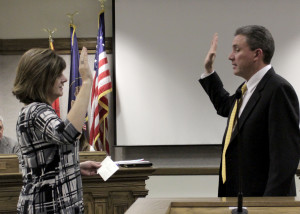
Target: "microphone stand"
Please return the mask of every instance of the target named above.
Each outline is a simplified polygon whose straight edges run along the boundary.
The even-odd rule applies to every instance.
[[[238,89],[236,92],[237,106],[236,121],[237,134],[238,148],[238,176],[239,181],[238,192],[238,207],[232,210],[232,214],[248,214],[248,210],[243,208],[243,201],[242,182],[242,142],[240,141],[239,124],[239,110],[240,110],[242,93],[241,89]]]

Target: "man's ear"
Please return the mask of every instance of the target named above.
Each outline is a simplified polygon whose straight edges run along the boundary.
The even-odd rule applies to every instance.
[[[259,49],[254,50],[254,59],[253,57],[254,61],[256,61],[262,59],[263,61],[263,56],[264,58],[262,49],[258,48]]]
[[[263,52],[262,49],[258,48],[260,49],[256,49],[255,51],[255,55],[256,57],[261,56],[263,56]]]

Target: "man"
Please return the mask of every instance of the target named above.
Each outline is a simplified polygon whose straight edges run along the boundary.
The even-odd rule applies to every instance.
[[[17,141],[14,140],[8,137],[4,136],[3,137],[4,127],[3,122],[3,118],[4,117],[0,116],[0,154],[17,154],[17,153],[19,150],[17,145]]]
[[[276,74],[270,63],[275,49],[273,38],[269,31],[261,26],[251,25],[242,27],[236,30],[229,59],[232,63],[234,74],[246,80],[243,88],[244,82],[238,89],[246,92],[242,96],[240,91],[231,96],[224,88],[219,76],[213,69],[213,64],[215,59],[218,40],[218,35],[214,34],[210,49],[205,60],[205,72],[199,81],[210,98],[218,114],[229,119],[222,143],[222,157],[219,175],[219,197],[237,196],[240,176],[241,174],[242,188],[244,196],[296,196],[296,191],[294,178],[299,161],[300,150],[299,113],[299,105],[297,96],[292,86],[284,79]],[[233,113],[240,108],[238,115]]]

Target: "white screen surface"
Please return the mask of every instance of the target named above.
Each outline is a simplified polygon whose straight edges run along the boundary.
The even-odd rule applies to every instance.
[[[208,97],[200,85],[198,80],[204,71],[203,62],[209,47],[212,36],[217,31],[219,35],[219,42],[216,61],[214,66],[223,81],[225,87],[230,93],[234,93],[237,87],[244,81],[240,78],[233,76],[231,63],[228,59],[235,30],[242,25],[257,24],[267,27],[273,35],[276,48],[272,63],[276,72],[291,82],[299,95],[299,75],[296,68],[300,67],[298,62],[300,57],[300,17],[299,13],[300,1],[294,0],[283,1],[279,0],[253,0],[249,1],[231,0],[126,0],[115,0],[115,52],[116,116],[117,145],[133,146],[138,145],[172,145],[201,144],[221,144],[227,120],[217,115]]]

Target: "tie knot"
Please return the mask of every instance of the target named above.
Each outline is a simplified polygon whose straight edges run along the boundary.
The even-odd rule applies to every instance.
[[[247,90],[247,86],[245,82],[241,89],[242,93],[243,96],[244,94]]]

